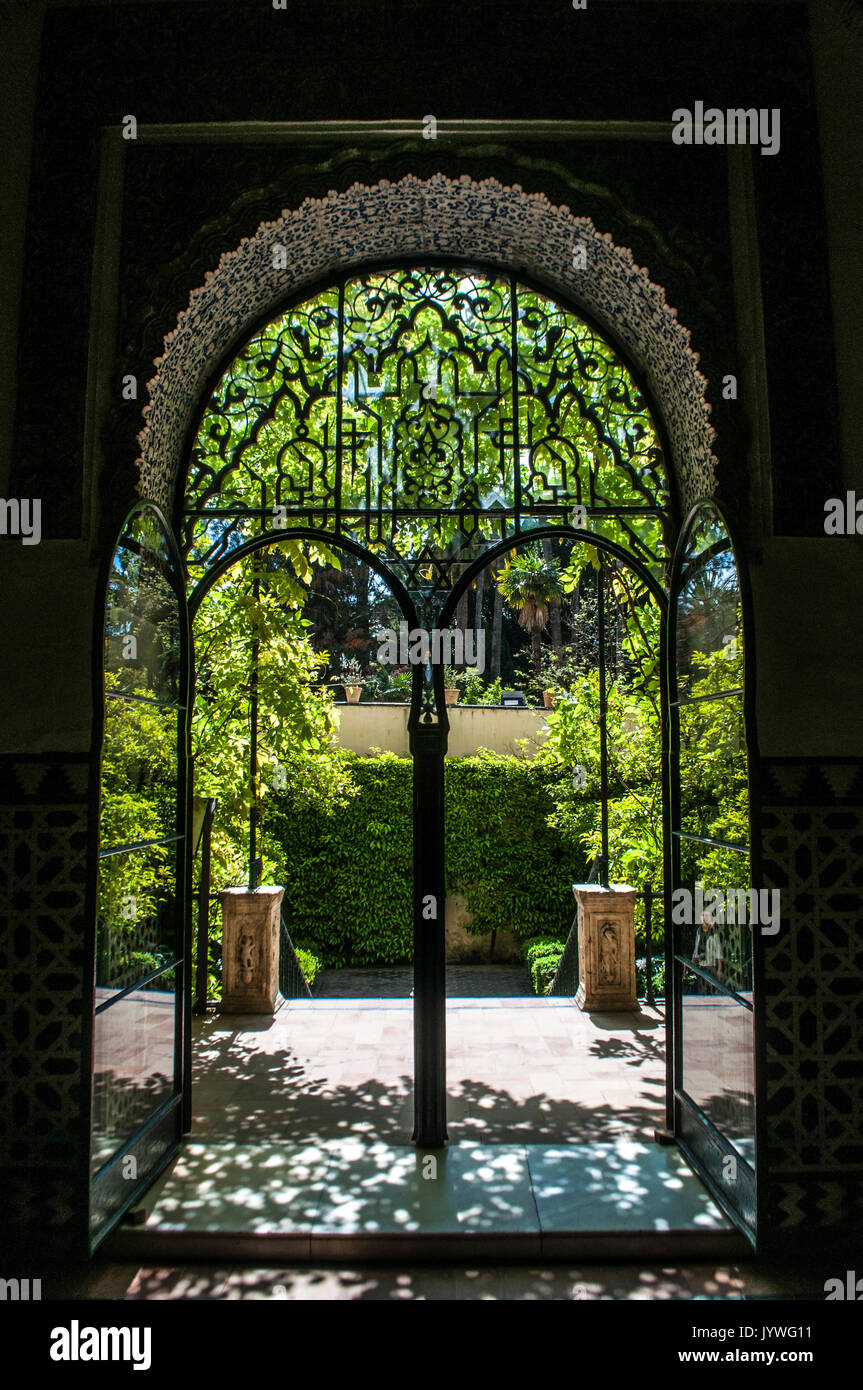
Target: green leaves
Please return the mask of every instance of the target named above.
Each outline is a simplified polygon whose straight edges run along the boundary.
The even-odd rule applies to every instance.
[[[336,716],[330,695],[311,688],[328,658],[312,649],[298,605],[307,600],[300,578],[312,575],[311,561],[319,557],[329,563],[339,564],[327,547],[286,540],[281,544],[287,551],[293,572],[255,555],[228,571],[203,602],[195,626],[197,685],[192,732],[196,795],[218,798],[213,840],[215,889],[245,881],[250,817],[253,801],[261,811],[275,790],[299,782],[316,808],[342,804],[354,790],[335,736]],[[254,797],[251,782],[251,698],[254,690],[258,703],[258,779]],[[264,875],[272,879],[274,865],[264,856]]]
[[[293,938],[323,957],[329,966],[407,962],[412,956],[412,770],[410,761],[385,753],[375,758],[344,757],[356,794],[340,806],[320,807],[301,781],[269,799],[264,829],[275,881],[285,885],[284,909]],[[577,823],[574,836],[563,834],[548,822],[554,804],[551,791],[563,778],[559,770],[541,770],[528,761],[482,751],[474,757],[448,760],[445,767],[447,804],[447,891],[463,893],[474,920],[468,929],[476,934],[507,930],[528,936],[540,931],[566,933],[572,916],[571,882],[586,875],[586,857],[577,837],[586,822]]]
[[[547,993],[565,947],[565,938],[560,939],[544,936],[536,936],[523,943],[522,952],[535,994],[543,996]]]
[[[409,962],[412,949],[412,786],[410,761],[388,754],[368,759],[345,753],[343,767],[355,794],[339,803],[322,804],[303,781],[297,778],[284,793],[275,793],[268,804],[264,826],[266,841],[274,866],[275,881],[285,885],[283,908],[293,939],[316,953],[330,966]]]
[[[498,577],[497,586],[504,598],[518,612],[519,622],[528,631],[542,631],[548,620],[548,604],[563,598],[559,567],[555,561],[546,560],[541,553],[528,550],[518,552],[508,559]]]

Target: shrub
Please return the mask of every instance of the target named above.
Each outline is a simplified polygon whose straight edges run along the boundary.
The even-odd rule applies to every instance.
[[[658,960],[654,955],[651,961],[654,998],[665,998],[665,962],[664,958]],[[636,994],[639,999],[645,999],[647,990],[646,957],[636,959]]]
[[[522,951],[534,993],[538,995],[546,995],[565,946],[565,940],[554,937],[537,936],[524,941]]]
[[[391,754],[370,758],[347,755],[345,760],[354,788],[346,804],[317,808],[299,781],[270,799],[266,827],[269,851],[277,865],[277,882],[284,884],[283,911],[291,933],[330,967],[407,962],[412,956],[412,830],[411,826],[412,788],[410,761]]]
[[[300,947],[295,947],[295,953],[301,969],[308,985],[311,989],[323,963],[320,958],[310,951]]]
[[[469,668],[464,674],[464,678],[461,687],[460,705],[490,706],[500,706],[502,697],[502,683],[499,677],[492,682],[486,683],[484,677],[473,668]]]
[[[446,767],[447,815],[447,889],[463,893],[473,920],[466,929],[477,934],[508,929],[523,937],[556,933],[566,936],[573,914],[571,883],[587,877],[587,856],[579,835],[592,821],[595,807],[584,800],[564,830],[549,823],[555,810],[553,795],[560,782],[570,780],[571,771],[481,750],[473,757],[448,760]]]

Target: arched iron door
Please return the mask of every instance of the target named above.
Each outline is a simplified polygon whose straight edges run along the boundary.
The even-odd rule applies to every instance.
[[[413,880],[412,891],[414,983],[414,1117],[413,1139],[420,1148],[439,1148],[446,1142],[445,1011],[445,892],[443,772],[448,730],[443,689],[443,669],[429,663],[414,665],[408,729],[413,766]],[[433,608],[418,609],[415,599],[386,562],[353,539],[295,525],[288,534],[283,530],[267,530],[222,556],[206,573],[189,598],[189,619],[191,624],[208,592],[225,572],[247,556],[277,546],[286,540],[317,542],[362,560],[384,580],[407,626],[412,641],[422,617],[428,624]]]
[[[182,567],[175,540],[159,508],[144,502],[130,514],[112,555],[107,575],[105,608],[97,618],[102,659],[101,795],[92,1046],[90,1234],[92,1248],[103,1239],[176,1152],[183,1129],[189,1013],[187,970],[189,935],[187,874],[189,641]]]
[[[421,261],[349,269],[325,284],[296,291],[217,366],[200,407],[186,475],[178,480],[177,507],[183,514],[183,554],[195,593],[250,544],[272,544],[271,532],[363,547],[398,579],[424,632],[449,625],[454,585],[520,536],[561,535],[566,527],[660,579],[674,517],[663,439],[646,381],[582,314],[499,268],[434,257]],[[442,663],[415,667],[409,737],[414,758],[415,1143],[434,1148],[445,1141],[444,837],[443,770],[447,733]]]
[[[668,649],[671,722],[671,892],[667,907],[672,938],[673,1128],[681,1149],[729,1213],[754,1237],[756,1226],[756,1129],[754,964],[761,934],[778,931],[778,903],[754,887],[750,859],[744,610],[738,566],[726,524],[716,504],[704,502],[691,511],[678,543],[672,574]]]

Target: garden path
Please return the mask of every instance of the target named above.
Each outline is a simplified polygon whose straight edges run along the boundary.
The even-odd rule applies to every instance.
[[[489,1143],[569,1143],[616,1139],[649,1140],[665,1122],[665,1026],[661,1011],[644,1007],[635,1014],[584,1014],[570,998],[451,997],[447,1006],[448,1125],[450,1140],[471,1139]],[[413,1006],[410,998],[332,998],[284,1001],[274,1016],[212,1015],[194,1022],[192,1137],[318,1142],[347,1135],[363,1135],[394,1143],[409,1143],[413,1120]]]
[[[344,969],[325,969],[318,978],[313,992],[316,998],[410,998],[413,986],[413,967],[407,965],[394,967],[375,967]],[[490,964],[464,965],[447,965],[446,986],[448,998],[526,997],[532,994],[525,967],[521,965]]]

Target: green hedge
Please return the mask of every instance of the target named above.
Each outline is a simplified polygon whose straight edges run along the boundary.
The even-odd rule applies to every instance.
[[[347,761],[359,792],[344,807],[334,806],[323,815],[299,786],[270,797],[264,828],[269,853],[279,865],[279,882],[284,885],[283,911],[295,944],[311,951],[331,967],[409,962],[412,948],[411,818],[412,792],[410,761],[385,754],[365,759],[349,754]]]
[[[546,936],[536,936],[524,942],[522,948],[523,957],[526,963],[531,984],[535,994],[540,995],[546,994],[565,947],[565,940]]]
[[[547,824],[555,808],[551,792],[567,791],[572,774],[552,771],[530,761],[483,752],[472,757],[449,760],[446,765],[447,861],[448,891],[463,892],[474,921],[468,930],[481,934],[495,930],[510,930],[525,938],[544,933],[566,935],[573,916],[572,882],[586,879],[588,859],[577,837],[595,818],[595,803],[581,801],[579,819],[569,822],[566,833]]]
[[[295,943],[312,951],[329,966],[388,964],[410,961],[412,950],[412,761],[386,753],[372,758],[346,757],[358,792],[344,808],[335,806],[323,816],[298,786],[269,798],[265,827],[268,851],[279,866],[279,882],[285,885],[283,909]],[[447,892],[462,892],[475,920],[469,929],[478,934],[509,929],[524,937],[567,933],[573,913],[571,883],[587,876],[587,857],[568,823],[567,835],[545,823],[553,807],[550,791],[565,777],[518,758],[481,753],[473,757],[446,760]],[[583,828],[595,817],[595,805],[584,801]]]

